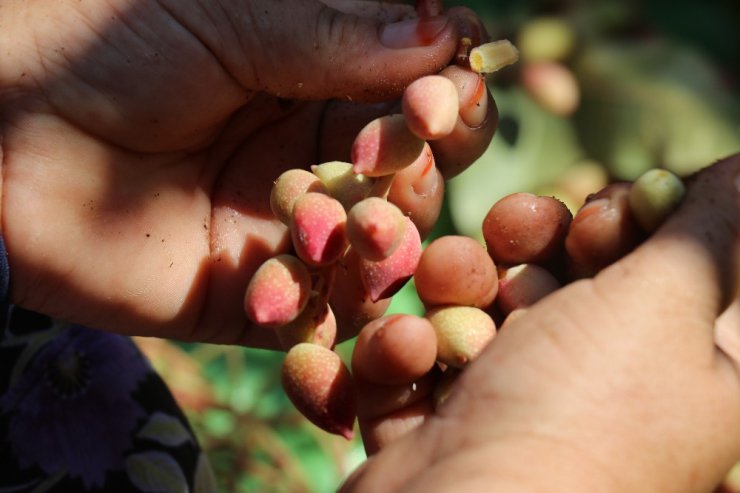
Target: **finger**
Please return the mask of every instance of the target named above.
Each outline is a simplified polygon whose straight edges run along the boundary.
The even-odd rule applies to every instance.
[[[219,57],[230,72],[248,89],[260,90],[285,98],[319,99],[340,98],[365,101],[389,99],[398,96],[406,85],[420,76],[438,71],[453,58],[457,44],[457,29],[448,17],[416,18],[385,23],[373,18],[344,13],[320,2],[295,0],[282,2],[264,1],[240,2],[231,12],[249,10],[242,16],[228,16],[224,13],[214,13],[216,26],[221,23],[231,29],[222,32],[233,33],[233,39],[225,39],[222,33],[208,33],[201,36]]]
[[[426,318],[409,315],[397,314],[383,317],[370,323],[363,328],[357,339],[352,358],[353,373],[367,381],[383,385],[401,385],[412,382],[429,372],[434,367],[437,350],[437,342],[434,328]]]
[[[397,105],[396,101],[367,104],[360,104],[347,101],[333,100],[328,102],[323,119],[319,137],[319,158],[322,162],[338,160],[347,162],[351,161],[351,148],[357,134],[372,120],[393,112]]]
[[[366,453],[369,457],[422,424],[428,416],[433,414],[433,390],[439,378],[438,371],[433,371],[412,382],[396,385],[383,385],[366,381],[361,378],[355,377],[358,407],[358,423]]]
[[[416,9],[420,17],[440,15],[443,10],[443,4],[442,0],[416,0]]]
[[[426,418],[434,413],[431,396],[424,398],[377,419],[359,419],[360,431],[367,455],[373,455],[389,444],[394,442],[399,438],[423,424]]]
[[[290,236],[285,225],[276,219],[270,208],[270,191],[275,179],[284,171],[295,167],[300,163],[311,163],[315,156],[316,133],[306,130],[316,128],[322,109],[322,104],[294,105],[290,118],[285,118],[269,126],[269,131],[262,131],[241,139],[238,146],[230,156],[215,182],[211,198],[212,207],[210,225],[210,260],[203,270],[204,282],[208,287],[207,295],[202,305],[197,330],[190,339],[223,344],[243,344],[253,347],[278,347],[274,330],[256,327],[249,322],[243,307],[243,298],[250,279],[263,262],[274,255],[287,252],[290,247]],[[230,137],[237,140],[237,135]]]
[[[449,66],[440,73],[451,80],[457,89],[459,112],[456,124],[452,130],[446,137],[430,142],[435,158],[437,166],[446,179],[452,178],[463,171],[482,155],[487,148],[497,127],[498,121],[498,114],[496,106],[487,89],[484,78],[480,74],[455,66]]]
[[[365,326],[358,337],[352,357],[352,367],[357,383],[359,423],[367,453],[371,454],[419,425],[433,412],[431,394],[436,374],[430,373],[435,369],[436,339],[434,329],[426,319],[408,315],[391,315],[377,320]]]
[[[395,385],[385,385],[369,382],[359,377],[355,377],[358,400],[358,419],[366,421],[387,418],[394,413],[431,395],[433,389],[439,378],[439,372],[435,370],[411,382]]]
[[[436,224],[442,208],[444,199],[445,183],[442,175],[435,165],[434,157],[429,145],[425,144],[424,149],[418,159],[409,166],[395,174],[386,198],[395,205],[414,222],[423,241],[429,236]]]
[[[370,322],[379,318],[385,313],[391,302],[391,298],[385,298],[373,302],[369,292],[362,280],[361,269],[361,258],[354,249],[350,248],[343,259],[339,263],[336,273],[335,281],[331,291],[329,302],[337,320],[338,329],[337,343],[357,336],[361,329]]]
[[[459,38],[469,38],[471,42],[471,46],[476,46],[490,41],[490,37],[480,17],[470,8],[461,6],[455,6],[447,10],[446,14],[450,16],[458,28]]]
[[[401,105],[395,102],[372,105],[361,105],[345,101],[332,101],[327,108],[321,135],[321,160],[350,160],[349,150],[356,135],[370,121],[385,114],[401,111]],[[460,79],[457,85],[453,84],[453,90],[446,90],[445,85],[430,94],[429,85],[417,80],[404,91],[404,98],[409,95],[419,120],[417,126],[428,128],[438,127],[437,122],[446,118],[444,108],[460,108],[455,96],[459,85],[468,90],[462,97],[468,105],[462,113],[463,120],[474,127],[479,126],[481,121],[486,118],[489,106],[487,100],[479,104],[477,100],[471,100],[476,92],[485,91],[483,84],[478,85],[479,79],[467,70],[471,80]],[[454,7],[448,10],[452,22],[456,25],[459,35],[473,39],[475,44],[487,40],[488,36],[478,17],[469,9],[461,7]],[[475,144],[471,147],[465,139],[469,134],[462,125],[455,133],[461,138],[437,145],[454,155],[459,155],[460,147],[473,154],[483,153],[490,139],[490,135],[477,135],[483,132],[476,132],[476,141],[480,140],[480,144]],[[349,10],[356,4],[374,4],[370,2],[354,2],[341,0],[329,4],[341,11],[359,13],[358,10]],[[452,127],[448,126],[441,135],[434,134],[434,138],[446,137],[456,130],[455,123],[458,117],[454,115]],[[473,159],[469,157],[464,159],[470,164]],[[384,5],[390,7],[386,1],[376,5]],[[427,140],[430,136],[421,136]],[[493,130],[496,125],[494,117]]]
[[[738,234],[740,226],[740,155],[734,155],[702,171],[690,180],[688,193],[679,209],[655,235],[623,260],[602,271],[595,279],[595,286],[614,304],[615,313],[644,320],[664,320],[668,315],[671,320],[681,320],[681,327],[675,327],[671,324],[657,324],[656,331],[670,331],[670,338],[687,337],[686,341],[696,341],[697,336],[705,341],[713,341],[711,332],[699,328],[713,327],[715,320],[735,296],[739,275],[738,264],[740,253]],[[684,334],[677,335],[675,330],[683,330]]]
[[[588,196],[586,202],[578,211],[569,226],[565,240],[565,248],[568,255],[570,273],[574,278],[591,277],[605,267],[612,264],[633,250],[644,238],[644,233],[638,225],[630,209],[629,200],[631,184],[627,182],[619,182],[608,185],[598,192]]]
[[[738,297],[722,314],[717,320],[715,327],[715,338],[718,348],[734,362],[734,366],[740,369],[740,297]]]
[[[432,143],[432,148],[434,152],[438,167],[446,179],[450,179],[463,171],[482,155],[489,145],[498,124],[498,112],[494,102],[487,90],[484,78],[477,74],[457,66],[449,66],[441,74],[450,79],[456,85],[459,101],[459,117],[453,130],[445,137]],[[460,38],[469,38],[474,47],[489,40],[489,36],[479,17],[467,7],[452,7],[447,12],[457,27]]]
[[[434,433],[420,433],[407,431],[402,438],[396,440],[396,445],[401,441],[401,446],[395,445],[384,449],[381,454],[371,457],[356,470],[340,488],[339,492],[368,492],[387,491],[392,492],[401,491],[407,482],[416,475],[430,466],[436,449],[438,445],[438,435]]]
[[[412,18],[417,17],[414,7],[408,4],[398,3],[369,1],[365,0],[320,0],[325,4],[330,7],[341,12],[384,23],[390,23]]]

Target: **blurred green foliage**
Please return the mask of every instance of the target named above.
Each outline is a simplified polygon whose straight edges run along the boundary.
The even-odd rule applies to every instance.
[[[521,83],[519,65],[490,76],[489,84],[500,111],[500,129],[489,149],[476,165],[449,184],[447,202],[434,236],[459,232],[478,238],[481,220],[493,201],[513,191],[557,190],[568,170],[586,161],[600,165],[612,179],[631,179],[648,167],[665,166],[684,174],[724,154],[740,149],[740,122],[736,86],[740,72],[740,28],[740,4],[737,0],[697,2],[594,0],[550,1],[471,0],[446,3],[469,6],[482,16],[493,38],[508,38],[516,43],[518,32],[532,20],[545,16],[563,21],[575,33],[575,51],[559,62],[573,72],[581,91],[581,105],[571,116],[555,115],[534,100]],[[350,443],[314,428],[293,409],[280,386],[281,353],[230,347],[192,344],[152,350],[153,361],[170,361],[158,367],[180,401],[212,463],[221,492],[331,492],[366,457],[358,438]],[[390,311],[421,314],[423,309],[410,283],[395,297]],[[347,362],[352,348],[351,342],[340,345],[339,352]]]
[[[650,168],[662,167],[684,176],[720,158],[740,150],[740,100],[737,94],[740,33],[735,24],[740,15],[740,2],[587,1],[490,1],[461,2],[484,14],[485,22],[493,38],[507,37],[521,48],[563,45],[562,32],[533,28],[538,20],[547,19],[561,24],[575,42],[572,50],[550,60],[533,59],[533,49],[522,51],[520,63],[487,78],[500,114],[499,130],[488,150],[475,165],[449,183],[450,212],[456,231],[479,239],[481,221],[492,204],[509,193],[524,191],[554,195],[570,205],[582,204],[582,197],[569,197],[560,178],[587,161],[603,167],[607,180],[633,180]],[[561,103],[575,92],[580,100],[574,112],[564,114]],[[573,80],[551,70],[533,75],[533,67],[556,65]]]

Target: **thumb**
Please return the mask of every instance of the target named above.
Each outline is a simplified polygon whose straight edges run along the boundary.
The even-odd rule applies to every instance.
[[[611,293],[613,300],[623,308],[622,313],[629,312],[645,320],[682,320],[680,328],[664,322],[658,329],[666,332],[666,337],[676,338],[680,334],[685,340],[713,344],[713,328],[715,319],[737,295],[740,277],[740,153],[723,160],[703,170],[689,180],[688,192],[681,206],[657,233],[630,255],[600,273],[595,280],[603,293]],[[696,330],[697,326],[707,327],[705,331]]]
[[[423,75],[437,72],[447,65],[454,55],[457,45],[457,30],[447,16],[414,18],[406,6],[393,6],[383,2],[341,2],[349,13],[334,9],[318,1],[259,1],[245,2],[241,0],[230,12],[246,12],[224,21],[236,38],[236,49],[232,40],[219,40],[217,53],[228,70],[248,89],[264,91],[283,98],[314,99],[338,98],[367,101],[388,99],[399,96],[406,85]],[[361,3],[362,8],[352,6]]]

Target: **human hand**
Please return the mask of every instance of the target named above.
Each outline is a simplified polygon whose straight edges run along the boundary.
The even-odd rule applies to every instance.
[[[740,301],[737,294],[740,277],[740,154],[702,171],[692,182],[681,208],[644,245],[592,278],[565,286],[527,310],[526,314],[501,330],[487,349],[463,372],[447,402],[433,415],[429,387],[421,378],[416,396],[398,404],[399,389],[365,384],[365,398],[361,396],[360,425],[368,450],[382,449],[346,483],[343,491],[433,492],[438,491],[632,491],[679,492],[710,491],[740,456],[740,373]]]
[[[275,347],[272,331],[252,330],[241,305],[248,280],[263,260],[290,247],[286,229],[270,213],[268,198],[272,181],[284,170],[336,159],[348,160],[351,142],[364,123],[393,109],[405,86],[421,76],[441,71],[454,57],[460,35],[485,37],[479,21],[466,9],[451,9],[447,16],[416,20],[412,6],[351,0],[295,1],[149,2],[123,0],[104,2],[11,3],[0,9],[0,45],[10,48],[0,55],[0,157],[3,165],[2,230],[12,272],[12,302],[62,319],[124,333]],[[439,165],[465,168],[485,149],[496,125],[496,112],[478,75],[457,68],[454,79],[464,105],[455,131],[433,144]]]

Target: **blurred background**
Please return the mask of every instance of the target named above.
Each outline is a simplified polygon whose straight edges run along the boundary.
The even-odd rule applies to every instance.
[[[740,2],[733,0],[700,2],[600,0],[545,1],[524,0],[445,1],[446,6],[466,5],[481,15],[493,39],[509,38],[520,50],[520,63],[489,76],[488,82],[500,112],[499,129],[489,149],[475,165],[449,183],[446,206],[434,236],[456,233],[479,238],[481,221],[493,202],[511,192],[524,191],[557,196],[575,211],[587,195],[611,180],[632,180],[651,167],[664,167],[684,176],[723,156],[740,150]],[[281,353],[201,344],[181,344],[155,339],[138,339],[184,410],[211,461],[220,490],[224,492],[331,492],[366,457],[358,438],[350,442],[317,429],[295,411],[280,387]],[[410,283],[394,299],[389,311],[422,314],[422,308]],[[740,469],[731,473],[720,491],[740,493]],[[345,359],[351,355],[352,342],[343,343],[337,350]]]

